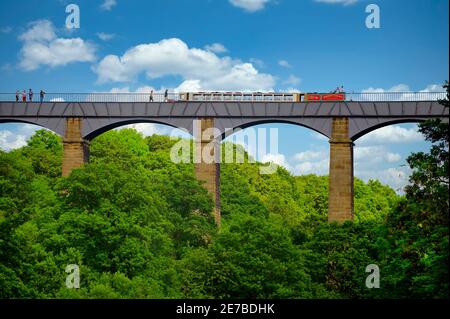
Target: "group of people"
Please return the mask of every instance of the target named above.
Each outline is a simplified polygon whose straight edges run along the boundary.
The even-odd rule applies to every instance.
[[[22,102],[27,102],[27,94],[26,90],[23,90],[21,94],[18,89],[16,92],[16,102],[19,102],[21,95]],[[34,94],[32,89],[30,87],[28,94],[28,100],[29,102],[33,102],[33,96]],[[44,100],[45,94],[46,93],[42,90],[40,90],[39,97],[40,95],[40,100],[41,104]]]
[[[166,89],[164,93],[164,102],[168,102],[169,101],[168,96],[168,89]],[[151,90],[149,100],[149,102],[154,102],[153,95],[153,90]]]

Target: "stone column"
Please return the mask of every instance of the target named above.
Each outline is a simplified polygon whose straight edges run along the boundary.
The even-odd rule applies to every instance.
[[[220,137],[214,138],[214,134],[213,130],[214,126],[214,118],[202,118],[194,121],[194,132],[195,146],[194,153],[195,173],[198,180],[202,181],[204,186],[213,197],[215,205],[213,212],[216,224],[220,225],[221,218],[220,211]]]
[[[64,152],[63,152],[62,175],[65,176],[69,176],[72,170],[79,167],[83,164],[88,162],[89,156],[89,142],[83,139],[82,134],[82,118],[67,118],[63,143]]]
[[[330,141],[329,191],[328,206],[328,221],[331,222],[335,221],[342,222],[349,220],[353,220],[354,214],[354,206],[353,202],[354,196],[353,161],[353,142],[349,137],[348,118],[333,118],[332,125],[332,135]]]

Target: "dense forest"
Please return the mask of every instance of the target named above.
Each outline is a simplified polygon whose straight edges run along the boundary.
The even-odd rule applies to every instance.
[[[272,175],[259,175],[259,163],[221,164],[222,225],[218,230],[211,214],[213,206],[212,198],[194,176],[194,164],[173,164],[168,151],[177,141],[165,136],[144,136],[132,129],[114,130],[101,135],[91,142],[90,163],[75,171],[67,178],[61,177],[62,142],[60,137],[46,130],[38,130],[24,147],[8,152],[0,151],[0,298],[448,298],[448,271],[449,237],[448,218],[449,198],[448,125],[436,120],[420,124],[420,130],[433,145],[428,153],[411,154],[407,161],[413,172],[404,195],[398,195],[391,188],[376,181],[364,182],[355,178],[355,221],[339,224],[327,222],[327,205],[328,181],[326,176],[293,176],[281,167]],[[65,267],[69,264],[80,265],[80,289],[67,289]],[[374,263],[380,268],[380,289],[366,288],[366,267]]]

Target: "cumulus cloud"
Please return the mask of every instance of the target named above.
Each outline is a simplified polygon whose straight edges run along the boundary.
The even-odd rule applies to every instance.
[[[345,5],[350,5],[355,3],[359,1],[357,0],[313,0],[316,2],[331,4],[341,4],[347,6]]]
[[[219,43],[213,43],[213,44],[205,46],[205,50],[215,53],[220,54],[220,53],[224,53],[228,51],[224,45]]]
[[[101,5],[101,7],[100,5],[101,10],[105,11],[109,11],[117,4],[116,0],[104,0],[104,1]]]
[[[230,3],[234,6],[243,9],[248,12],[255,12],[264,9],[267,3],[268,3],[272,0],[229,0]]]
[[[134,124],[131,124],[119,127],[118,130],[129,128],[132,128],[143,134],[145,136],[150,136],[154,134],[163,135],[168,135],[166,134],[170,131],[166,127],[160,128],[162,127],[158,127],[158,125],[153,123],[138,123]]]
[[[301,81],[302,80],[298,77],[294,75],[289,75],[289,77],[284,81],[282,82],[285,84],[289,85],[294,86],[298,85]]]
[[[386,147],[382,146],[356,146],[354,149],[354,156],[355,164],[358,164],[358,162],[362,162],[366,164],[373,164],[383,162],[387,162],[391,163],[400,161],[401,155],[397,153],[393,153],[388,151]]]
[[[413,128],[406,128],[396,125],[391,125],[376,130],[369,133],[358,139],[357,143],[363,145],[373,144],[378,143],[414,143],[424,141],[423,135],[418,131],[417,126]]]
[[[290,170],[292,169],[289,163],[288,163],[284,154],[275,154],[269,153],[267,154],[263,154],[260,160],[260,162],[265,163],[269,163],[269,162],[282,166],[287,169]]]
[[[27,144],[27,140],[33,135],[35,131],[43,128],[38,126],[29,124],[19,124],[17,131],[7,130],[0,130],[0,149],[7,151],[25,146]]]
[[[249,61],[253,64],[260,68],[264,68],[265,66],[265,64],[263,60],[256,58],[250,58]]]
[[[278,61],[278,65],[279,65],[286,68],[290,68],[292,67],[288,61],[284,60],[280,60]]]
[[[418,91],[421,92],[426,92],[424,93],[431,92],[444,92],[443,86],[440,84],[430,84],[425,89]]]
[[[408,85],[404,84],[398,84],[394,86],[393,85],[390,89],[378,88],[370,87],[366,89],[363,90],[362,93],[376,93],[395,92],[395,93],[402,92],[409,92],[411,91]]]
[[[102,32],[98,32],[100,33],[97,33],[97,36],[103,41],[107,41],[112,40],[115,36],[115,34],[111,34]]]
[[[26,145],[26,143],[27,137],[23,135],[18,135],[8,130],[4,130],[0,131],[0,148],[4,150],[5,151],[9,151],[12,149],[18,148]]]
[[[80,38],[58,38],[53,25],[49,20],[38,20],[29,24],[29,29],[19,36],[19,40],[24,42],[20,52],[20,58],[19,65],[23,70],[28,71],[36,70],[42,65],[46,65],[54,67],[76,62],[91,62],[95,60],[95,47],[89,43]]]
[[[297,162],[295,163],[293,173],[298,175],[315,174],[320,175],[324,175],[328,174],[329,168],[329,152],[324,150],[306,150],[308,151],[301,152],[294,155],[294,160]]]
[[[98,82],[102,83],[109,82],[126,82],[134,80],[143,72],[150,79],[171,75],[181,76],[184,82],[180,86],[185,87],[195,85],[196,89],[207,90],[234,90],[271,91],[275,83],[274,77],[269,74],[260,73],[251,63],[247,63],[227,57],[218,57],[215,53],[201,49],[190,48],[182,40],[175,38],[161,40],[157,43],[142,44],[129,49],[121,56],[109,55],[102,59],[94,69],[98,76]]]
[[[359,170],[355,169],[355,176],[367,182],[369,180],[378,180],[382,183],[388,185],[401,194],[403,192],[404,188],[408,183],[411,172],[410,168],[406,167],[400,167],[398,168],[390,168],[378,170]]]

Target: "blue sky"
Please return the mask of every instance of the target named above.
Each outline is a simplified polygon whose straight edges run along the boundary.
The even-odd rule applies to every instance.
[[[3,1],[0,16],[0,92],[9,92],[31,88],[53,92],[146,92],[151,89],[190,90],[273,90],[329,91],[342,84],[347,91],[361,92],[366,90],[391,91],[436,91],[448,76],[448,9],[448,0],[377,0],[154,0],[150,1],[134,0],[24,0],[20,1]],[[355,175],[365,179],[377,178],[399,189],[407,180],[407,169],[403,167],[405,158],[411,151],[426,150],[428,146],[416,131],[416,125],[387,126],[356,142]],[[268,158],[286,166],[296,174],[313,172],[326,175],[328,142],[308,129],[294,126],[273,124],[279,131],[279,155]],[[0,129],[0,147],[8,149],[22,145],[35,128],[14,124],[1,124]],[[373,2],[380,7],[381,29],[368,29],[365,24],[366,16],[365,7]],[[80,7],[80,29],[65,29],[66,7],[71,2]],[[168,133],[168,128],[140,123],[137,128],[145,133]]]

